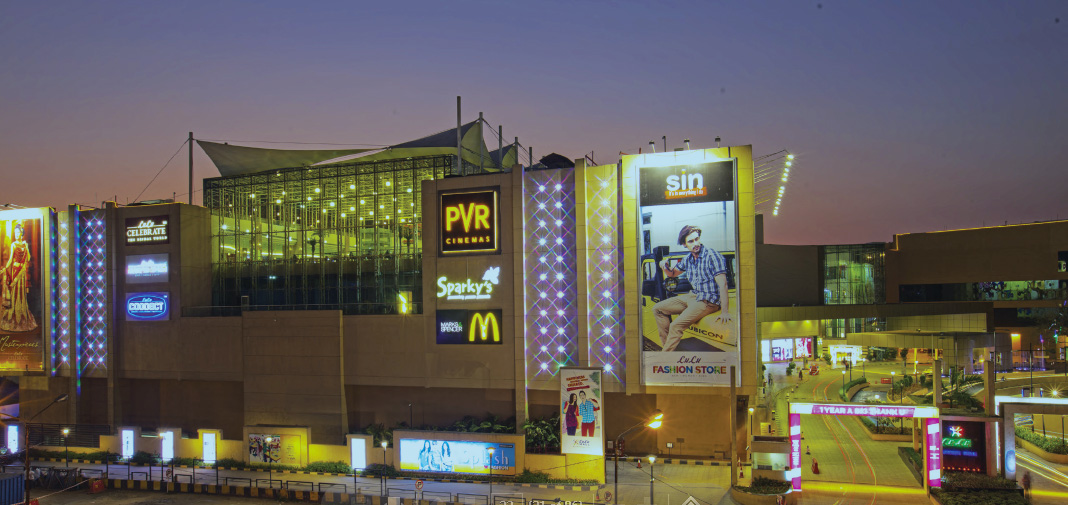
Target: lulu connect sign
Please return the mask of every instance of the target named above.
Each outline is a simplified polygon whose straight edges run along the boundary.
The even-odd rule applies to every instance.
[[[447,345],[472,344],[502,344],[501,326],[502,310],[496,309],[492,310],[437,310],[437,343]]]
[[[453,193],[444,193],[440,195],[440,219],[441,253],[446,254],[479,253],[491,253],[499,251],[498,229],[498,190],[480,190],[471,192]]]

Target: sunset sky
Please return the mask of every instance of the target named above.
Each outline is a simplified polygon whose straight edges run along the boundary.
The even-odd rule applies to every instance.
[[[426,135],[455,126],[455,96],[463,96],[465,122],[479,113],[541,157],[553,151],[575,159],[593,151],[597,163],[615,163],[620,151],[632,153],[665,135],[671,148],[690,137],[694,147],[713,147],[716,135],[727,145],[752,144],[757,156],[787,149],[797,156],[780,215],[765,218],[765,236],[768,243],[818,244],[890,241],[894,234],[1068,218],[1068,1],[989,2],[955,1],[860,2],[835,0],[776,2],[441,1],[431,2],[22,2],[2,0],[0,8],[0,203],[65,208],[67,204],[173,197],[186,202],[188,159],[184,148],[151,183],[188,135],[258,147],[329,148],[308,144],[267,144],[242,141],[385,145]],[[202,178],[219,176],[200,148],[195,149],[197,204]]]

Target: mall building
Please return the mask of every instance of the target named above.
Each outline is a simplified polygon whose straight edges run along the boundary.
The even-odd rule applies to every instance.
[[[603,446],[659,408],[665,415],[664,427],[628,435],[628,453],[664,452],[721,457],[745,447],[748,407],[758,402],[764,362],[829,351],[831,346],[950,348],[960,340],[955,356],[995,349],[999,333],[1011,335],[1012,351],[1030,350],[1034,341],[1063,343],[1034,329],[1038,317],[1064,302],[1068,288],[1068,221],[901,235],[888,244],[787,246],[763,243],[762,216],[757,214],[752,147],[738,146],[632,155],[608,165],[520,166],[516,144],[489,151],[483,143],[479,121],[453,130],[340,161],[284,157],[249,148],[200,143],[224,175],[204,180],[204,206],[168,203],[0,211],[0,262],[20,282],[4,292],[6,310],[0,324],[6,404],[21,404],[27,416],[63,392],[72,398],[38,417],[43,423],[73,423],[113,434],[121,426],[175,427],[188,434],[209,428],[235,440],[254,426],[305,427],[312,444],[338,444],[370,425],[447,426],[466,416],[533,419],[561,416],[567,444]],[[575,393],[582,392],[596,408],[579,410]],[[586,374],[584,386],[571,379],[576,370]]]

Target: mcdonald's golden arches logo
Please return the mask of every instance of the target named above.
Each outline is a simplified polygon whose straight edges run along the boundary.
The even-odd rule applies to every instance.
[[[496,343],[500,342],[500,332],[499,323],[494,311],[490,311],[483,313],[475,311],[471,311],[471,320],[469,326],[469,331],[468,342],[476,342],[476,335],[479,342],[488,342],[492,337],[492,342]]]

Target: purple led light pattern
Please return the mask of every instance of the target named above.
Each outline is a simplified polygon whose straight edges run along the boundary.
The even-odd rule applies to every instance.
[[[103,210],[78,212],[77,257],[77,328],[75,338],[76,362],[79,390],[82,376],[102,376],[106,374],[107,308],[106,237],[105,216]]]
[[[586,251],[588,325],[591,365],[604,367],[604,373],[622,380],[625,376],[625,357],[620,250],[618,188],[617,166],[613,165],[590,167],[585,169]]]
[[[547,379],[555,375],[560,367],[576,365],[578,326],[577,262],[574,169],[532,171],[523,173],[524,265],[524,295],[526,355],[528,360],[527,379]]]
[[[55,260],[56,278],[53,283],[53,308],[54,316],[53,331],[52,364],[53,374],[70,371],[71,317],[70,303],[73,298],[70,270],[70,238],[69,211],[64,211],[59,213],[57,221],[57,238],[53,256]]]

